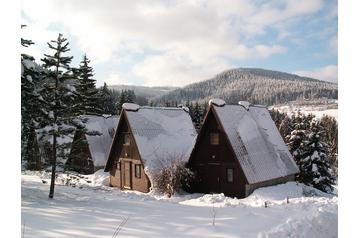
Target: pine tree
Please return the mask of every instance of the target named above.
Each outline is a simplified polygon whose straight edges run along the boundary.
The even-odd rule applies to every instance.
[[[60,33],[57,40],[52,40],[48,45],[50,49],[54,51],[53,55],[46,55],[43,59],[45,71],[43,73],[45,80],[44,86],[45,90],[44,98],[46,102],[45,107],[48,113],[47,118],[47,125],[51,128],[48,132],[53,139],[52,146],[52,171],[49,198],[53,198],[54,194],[57,153],[58,147],[56,138],[73,133],[75,127],[80,127],[81,121],[75,120],[78,115],[74,106],[74,101],[76,94],[74,86],[72,85],[74,76],[72,68],[69,66],[73,58],[72,56],[63,56],[68,51],[69,51],[67,39],[62,36]]]
[[[96,88],[96,81],[93,77],[93,68],[89,66],[90,61],[85,54],[83,57],[83,59],[80,63],[80,66],[78,70],[78,82],[75,87],[77,92],[76,102],[78,105],[78,110],[81,115],[92,114],[96,114],[100,113],[101,109],[99,108],[99,104],[98,91]]]
[[[324,141],[324,130],[320,123],[316,120],[312,120],[310,127],[310,132],[307,138],[303,145],[305,150],[300,161],[300,168],[301,172],[298,178],[299,181],[312,186],[325,192],[332,192],[332,186],[334,183],[334,179],[332,175],[332,171],[329,164],[327,153],[327,145]]]

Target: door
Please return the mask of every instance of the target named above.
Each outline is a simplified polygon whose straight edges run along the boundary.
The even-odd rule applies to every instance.
[[[212,163],[214,164],[208,164],[207,167],[207,174],[208,188],[210,193],[220,193],[221,191],[221,184],[222,180],[221,175],[221,168],[220,164],[216,164]]]
[[[123,175],[124,181],[124,188],[129,189],[133,188],[130,186],[132,185],[131,180],[131,162],[127,161],[125,161],[124,164],[124,170],[123,168],[124,177]]]

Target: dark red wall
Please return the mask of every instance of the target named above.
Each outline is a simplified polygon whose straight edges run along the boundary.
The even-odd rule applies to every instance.
[[[246,179],[238,162],[234,155],[228,140],[219,122],[214,115],[215,112],[211,108],[208,113],[204,122],[204,124],[199,134],[196,144],[189,161],[189,166],[197,173],[197,178],[193,188],[194,192],[211,193],[223,193],[228,196],[237,197],[241,198],[245,196],[245,189]],[[210,142],[210,133],[215,132],[219,133],[219,145],[212,145]],[[234,168],[234,177],[231,183],[227,181],[227,168]],[[215,158],[212,157],[214,154]]]

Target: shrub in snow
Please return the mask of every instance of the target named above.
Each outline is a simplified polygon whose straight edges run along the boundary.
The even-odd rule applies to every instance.
[[[184,159],[183,155],[177,154],[168,154],[167,156],[159,158],[156,161],[155,171],[152,173],[152,177],[153,187],[155,191],[165,194],[170,197],[175,193],[179,192],[183,189],[190,187],[190,185],[194,177],[194,173],[190,169],[185,166],[186,163]]]

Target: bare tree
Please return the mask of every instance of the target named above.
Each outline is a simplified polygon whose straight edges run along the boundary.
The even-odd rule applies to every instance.
[[[181,154],[168,154],[165,156],[156,159],[156,168],[153,174],[153,183],[154,190],[167,195],[169,197],[180,191],[185,187],[189,187],[194,177],[194,173],[190,169],[185,166],[186,162],[185,157]]]

